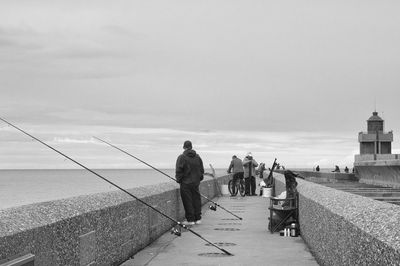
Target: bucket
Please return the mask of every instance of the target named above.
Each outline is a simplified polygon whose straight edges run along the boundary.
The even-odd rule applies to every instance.
[[[267,197],[267,198],[271,197],[272,188],[267,187],[263,187],[262,190],[262,197]]]
[[[229,188],[228,190],[228,185],[223,184],[222,186],[221,184],[221,191],[222,195],[230,195]]]

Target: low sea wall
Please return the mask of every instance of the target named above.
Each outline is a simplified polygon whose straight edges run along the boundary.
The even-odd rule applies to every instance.
[[[363,161],[359,161],[354,163],[357,173],[359,177],[359,182],[369,184],[391,187],[396,188],[400,188],[400,159],[394,160],[379,160]],[[393,153],[389,155],[394,155]]]
[[[33,265],[33,259],[35,265],[117,265],[126,260],[170,229],[175,222],[167,218],[123,192],[117,191],[106,193],[102,193],[28,205],[15,208],[0,210],[0,265],[22,258],[27,262],[17,265]],[[183,207],[180,197],[178,184],[171,182],[156,185],[129,189],[128,191],[143,201],[176,220],[181,220],[185,217]],[[215,179],[207,178],[201,184],[200,188],[201,194],[210,199],[214,198],[220,192]],[[226,184],[230,176],[217,177],[219,184]],[[207,199],[202,197],[202,204],[207,203]]]
[[[297,178],[299,195],[299,219],[301,235],[320,265],[400,265],[400,206],[379,201],[353,194],[337,190]],[[276,195],[285,190],[285,177],[281,174],[274,174]]]
[[[332,180],[340,180],[357,181],[358,179],[355,174],[351,173],[328,172],[307,171],[294,171],[299,174],[303,177],[313,179],[313,178],[317,179]],[[274,170],[276,171],[273,171],[278,173],[283,174],[284,170]]]

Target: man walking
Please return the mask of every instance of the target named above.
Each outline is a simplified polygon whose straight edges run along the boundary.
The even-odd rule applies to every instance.
[[[253,158],[251,152],[248,152],[246,156],[243,160],[244,171],[245,185],[245,194],[247,195],[251,195],[255,196],[256,195],[255,190],[256,192],[256,183],[255,179],[256,173],[256,168],[258,164]]]
[[[204,168],[202,160],[195,150],[192,149],[192,144],[190,140],[185,141],[183,146],[184,152],[177,158],[176,167],[176,179],[180,186],[180,193],[184,208],[186,221],[182,223],[188,225],[201,224],[201,198],[199,189],[200,181],[202,181],[204,177]]]

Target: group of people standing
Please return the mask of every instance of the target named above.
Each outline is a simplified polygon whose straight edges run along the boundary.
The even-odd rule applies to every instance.
[[[245,158],[242,160],[235,155],[232,156],[231,162],[227,171],[229,173],[233,173],[233,182],[236,183],[239,178],[244,178],[245,182],[245,194],[249,196],[251,195],[254,196],[256,195],[256,178],[255,180],[256,172],[256,168],[258,164],[254,159],[251,152],[248,152]]]
[[[204,179],[204,166],[201,158],[193,149],[191,141],[187,140],[183,145],[184,152],[178,156],[176,163],[175,175],[176,177],[176,182],[180,184],[180,193],[185,212],[186,221],[181,222],[186,225],[193,225],[201,223],[201,195],[199,189],[200,182]],[[233,172],[233,178],[235,182],[240,178],[245,178],[245,191],[246,195],[256,195],[256,168],[258,164],[254,159],[250,151],[248,152],[245,158],[242,160],[235,155],[232,158],[228,171],[229,173]]]

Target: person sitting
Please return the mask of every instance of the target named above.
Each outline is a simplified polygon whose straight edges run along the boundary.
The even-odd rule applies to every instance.
[[[298,184],[296,180],[297,177],[302,179],[306,179],[305,178],[296,173],[289,170],[285,170],[284,173],[286,187],[286,191],[284,191],[275,199],[291,199],[286,201],[278,201],[278,206],[273,208],[280,208],[284,211],[273,212],[268,228],[271,230],[271,228],[276,226],[282,219],[287,218],[286,222],[281,224],[281,226],[276,229],[280,230],[283,229],[286,225],[296,221],[298,217],[292,216],[288,218],[285,209],[289,211],[296,206],[296,202],[297,198],[296,196],[297,192],[297,186]],[[275,201],[272,199],[272,203]],[[279,203],[282,202],[282,204]]]
[[[349,173],[349,170],[347,166],[346,166],[344,170],[346,172],[344,173]]]
[[[315,170],[318,172],[320,171],[320,169],[319,165],[317,165]]]
[[[336,165],[335,168],[336,169],[331,172],[340,172],[339,166]]]
[[[305,179],[305,178],[296,173],[295,173],[290,170],[285,170],[284,173],[286,187],[287,197],[292,198],[294,198],[296,193],[297,193],[297,184],[296,177],[303,179]]]

